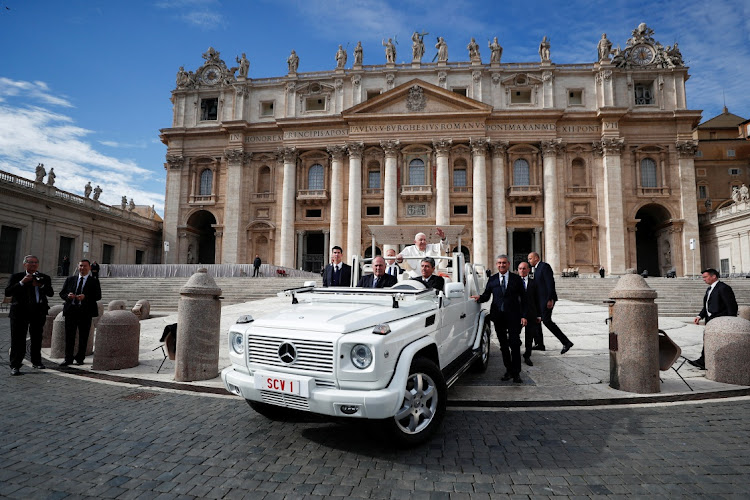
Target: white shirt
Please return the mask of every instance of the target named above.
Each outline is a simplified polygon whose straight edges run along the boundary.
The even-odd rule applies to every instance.
[[[705,304],[707,316],[710,317],[711,313],[709,312],[708,305],[710,298],[712,292],[718,282],[718,280],[716,281],[710,285],[710,290],[709,288],[708,294],[706,298],[706,302]]]
[[[411,245],[403,249],[401,252],[402,257],[404,257],[404,263],[409,269],[420,270],[420,262],[423,257],[437,257],[442,256],[443,251],[449,251],[449,246],[442,239],[440,243],[430,244],[426,245],[425,251],[420,251],[416,245]],[[436,262],[436,267],[440,267],[441,262]]]

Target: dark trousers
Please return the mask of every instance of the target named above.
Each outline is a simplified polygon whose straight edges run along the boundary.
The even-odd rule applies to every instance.
[[[538,335],[538,331],[541,327],[541,323],[536,323],[535,319],[528,322],[526,327],[524,327],[525,336],[524,339],[524,352],[523,357],[530,358],[532,351],[532,346]]]
[[[46,312],[39,312],[30,317],[14,317],[10,318],[11,338],[10,364],[11,368],[21,368],[26,351],[27,330],[31,338],[30,355],[32,364],[37,365],[41,364],[41,349],[43,332],[43,328],[46,321]]]
[[[551,317],[553,310],[547,308],[545,303],[542,315],[542,322],[550,331],[562,344],[564,346],[571,344],[570,340],[552,320]],[[537,331],[534,337],[537,345],[544,346],[544,339],[541,325],[538,325]]]
[[[74,358],[74,352],[76,337],[76,333],[78,333],[78,351],[75,356],[76,361],[83,362],[85,358],[88,340],[92,319],[90,315],[84,312],[78,306],[71,306],[65,313],[65,361],[71,363]]]
[[[259,267],[254,267],[254,270],[253,277],[259,276],[260,267],[258,266]]]
[[[496,313],[492,320],[494,324],[495,331],[499,341],[504,365],[507,372],[514,376],[520,374],[521,370],[521,358],[520,345],[521,347],[520,333],[521,327],[520,320],[518,324],[509,324],[505,313]]]

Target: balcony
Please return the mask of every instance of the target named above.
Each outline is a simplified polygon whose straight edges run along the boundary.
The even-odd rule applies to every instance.
[[[401,189],[401,198],[406,201],[430,201],[432,197],[432,186],[428,185],[404,185]]]
[[[384,190],[381,188],[365,188],[364,191],[364,196],[368,197],[369,198],[382,198],[384,195]]]
[[[319,205],[324,204],[329,200],[328,191],[324,189],[318,190],[298,190],[297,195],[297,201],[304,205]]]
[[[216,202],[216,197],[215,193],[210,195],[190,195],[189,200],[189,205],[202,205],[200,206],[209,205],[214,205]]]
[[[257,193],[251,193],[251,203],[255,203],[274,202],[275,197],[273,192],[259,192]]]
[[[471,194],[473,189],[469,186],[453,186],[451,189],[451,193],[456,194]]]
[[[649,197],[667,197],[670,195],[670,191],[669,187],[663,186],[665,187],[639,187],[636,189],[636,193],[638,196]]]
[[[510,186],[508,189],[508,196],[515,199],[525,201],[531,201],[541,197],[542,193],[542,189],[541,185],[521,185],[519,186]]]
[[[589,196],[593,195],[593,187],[589,186],[569,186],[567,189],[567,195],[574,196]]]

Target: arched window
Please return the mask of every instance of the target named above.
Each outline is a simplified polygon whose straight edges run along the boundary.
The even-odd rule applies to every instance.
[[[314,164],[310,169],[308,173],[308,190],[324,190],[324,170],[323,166],[319,164]]]
[[[467,174],[466,161],[463,159],[458,159],[454,162],[453,175],[453,187],[467,187]]]
[[[641,162],[641,186],[645,188],[653,188],[657,187],[657,180],[656,165],[654,161],[650,158],[644,158]]]
[[[199,196],[208,196],[212,194],[212,188],[213,172],[209,169],[204,169],[200,175],[200,181]]]
[[[426,185],[425,178],[425,165],[423,160],[419,159],[413,159],[409,164],[409,185]]]
[[[380,169],[380,165],[377,161],[372,161],[368,163],[368,172],[367,187],[371,189],[381,189]]]
[[[589,240],[587,236],[579,233],[575,236],[574,240],[575,254],[575,262],[578,264],[587,264],[591,262],[591,245],[589,244]]]
[[[579,158],[575,158],[572,163],[572,186],[576,187],[580,187],[587,186],[586,175],[586,170],[584,161]]]
[[[530,177],[529,166],[528,162],[524,159],[518,159],[514,161],[513,168],[513,185],[518,186],[526,186],[530,185]]]
[[[267,193],[271,191],[271,181],[270,168],[267,166],[263,166],[260,170],[258,177],[258,186],[257,193]]]

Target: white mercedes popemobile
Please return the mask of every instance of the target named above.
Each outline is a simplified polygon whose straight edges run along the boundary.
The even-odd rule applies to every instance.
[[[228,341],[231,364],[220,374],[228,391],[246,399],[252,408],[268,418],[280,417],[291,409],[338,417],[379,420],[399,445],[423,443],[439,426],[446,409],[447,390],[468,368],[485,371],[489,362],[490,322],[486,312],[469,296],[480,294],[484,289],[486,279],[483,267],[465,263],[461,251],[452,256],[438,259],[440,273],[445,279],[445,289],[439,292],[403,275],[394,287],[379,289],[346,287],[324,288],[307,286],[278,293],[291,301],[288,308],[263,318],[242,317],[230,328]],[[416,231],[413,226],[370,226],[371,232],[392,236],[386,241],[411,241]],[[355,258],[351,262],[353,284],[359,280],[363,259]],[[446,234],[458,235],[463,226],[446,226]]]

